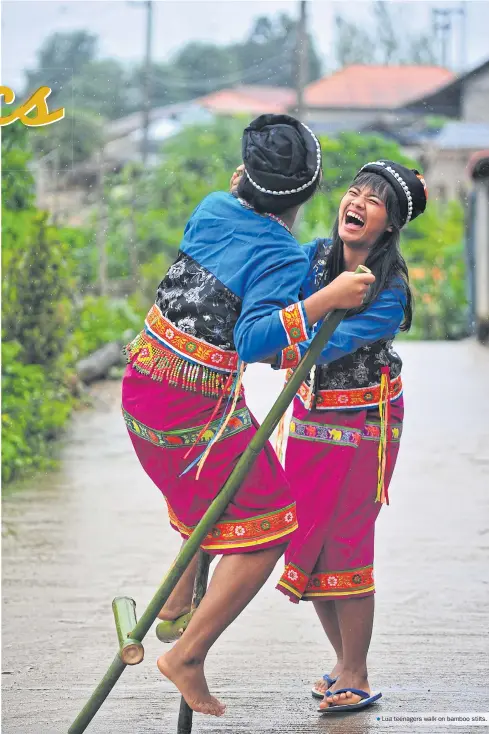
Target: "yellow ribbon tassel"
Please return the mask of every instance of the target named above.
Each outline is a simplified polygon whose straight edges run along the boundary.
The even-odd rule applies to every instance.
[[[278,426],[278,432],[275,450],[280,463],[283,463],[284,454],[285,434],[285,429],[286,415],[284,414],[281,419]]]
[[[378,477],[376,501],[389,504],[387,493],[385,487],[385,477],[387,457],[388,439],[388,422],[390,399],[390,389],[389,368],[382,368],[380,388],[379,413],[380,413],[380,436],[378,452]]]

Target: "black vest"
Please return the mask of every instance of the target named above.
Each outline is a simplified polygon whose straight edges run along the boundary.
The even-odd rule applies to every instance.
[[[189,335],[195,337],[221,349],[235,351],[233,332],[241,311],[241,299],[233,293],[211,273],[186,254],[180,251],[178,257],[157,289],[156,303],[164,317],[174,324],[177,328]]]
[[[316,366],[314,392],[321,390],[336,390],[373,387],[380,384],[382,367],[389,367],[391,381],[400,375],[402,367],[402,360],[392,347],[393,340],[382,339],[374,343],[361,347],[353,353],[334,361],[329,364]],[[328,262],[332,246],[330,240],[318,240],[318,247],[312,263],[312,271],[314,283],[317,290],[324,286],[327,278]]]

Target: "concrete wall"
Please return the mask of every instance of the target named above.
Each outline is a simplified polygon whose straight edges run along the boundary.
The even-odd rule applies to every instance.
[[[368,109],[364,110],[335,109],[329,108],[318,108],[314,107],[306,110],[305,121],[313,121],[319,123],[331,123],[335,125],[344,122],[346,130],[359,129],[378,119],[385,111],[381,110]]]
[[[470,185],[470,180],[466,172],[468,159],[474,151],[468,150],[442,150],[432,149],[426,151],[423,157],[424,167],[424,172],[428,185],[430,201],[437,201],[441,204],[446,204],[449,200],[458,199],[464,201]]]
[[[462,119],[467,122],[476,123],[489,123],[489,69],[485,69],[464,82],[462,93]]]
[[[489,341],[489,179],[484,179],[475,183],[476,198],[475,205],[474,237],[475,263],[475,310],[476,332],[480,341]]]

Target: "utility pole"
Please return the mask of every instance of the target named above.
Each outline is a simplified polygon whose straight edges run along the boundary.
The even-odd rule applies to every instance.
[[[460,73],[466,72],[467,62],[467,41],[466,43],[467,35],[467,2],[464,0],[461,5],[458,11],[460,15],[461,19],[460,40],[460,52],[459,69]]]
[[[299,5],[299,17],[297,27],[296,51],[297,67],[297,82],[296,93],[297,91],[296,114],[298,119],[303,120],[305,112],[305,108],[304,91],[308,81],[308,63],[309,59],[308,50],[307,17],[307,5],[306,0],[300,0]]]
[[[452,18],[459,15],[460,21],[460,29],[459,58],[456,67],[462,73],[466,66],[466,2],[462,2],[459,6],[455,7],[437,8],[432,9],[432,19],[435,38],[439,35],[441,47],[441,63],[444,67],[448,67],[449,63],[448,56],[448,49],[451,44],[452,38]]]
[[[153,11],[153,4],[152,0],[145,0],[146,12],[146,26],[145,49],[144,77],[143,86],[143,104],[142,111],[143,117],[141,149],[141,155],[143,166],[146,166],[149,150],[149,135],[151,102],[151,72],[152,50],[152,33]]]
[[[446,8],[432,8],[432,13],[435,36],[440,35],[441,55],[441,64],[444,68],[448,66],[448,43],[452,28],[451,21],[451,10]]]

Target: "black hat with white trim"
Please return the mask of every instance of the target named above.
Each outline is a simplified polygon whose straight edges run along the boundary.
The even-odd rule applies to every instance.
[[[410,169],[400,164],[387,160],[377,160],[379,161],[370,162],[363,166],[357,175],[364,172],[372,172],[381,176],[391,184],[398,198],[401,212],[402,226],[407,224],[425,211],[428,196],[426,184],[421,174],[415,169]]]
[[[242,153],[246,177],[255,189],[265,195],[280,197],[297,197],[302,199],[310,187],[319,179],[321,167],[321,149],[318,139],[307,126],[289,115],[264,114],[255,119],[244,131],[242,141]]]

